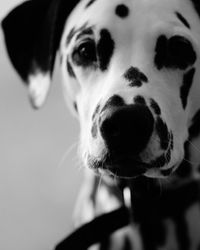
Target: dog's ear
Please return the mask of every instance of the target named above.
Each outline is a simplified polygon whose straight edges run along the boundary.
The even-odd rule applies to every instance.
[[[4,30],[5,41],[10,59],[14,67],[25,83],[28,84],[31,101],[35,108],[39,108],[44,102],[47,96],[53,71],[56,54],[67,17],[78,2],[80,0],[29,0],[18,6],[8,14],[2,22],[3,32]]]

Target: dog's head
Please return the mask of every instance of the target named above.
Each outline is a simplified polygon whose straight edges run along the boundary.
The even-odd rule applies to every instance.
[[[111,1],[103,0],[71,1],[71,5],[63,0],[41,1],[35,0],[27,2],[13,11],[3,22],[4,31],[9,53],[13,63],[23,79],[28,82],[32,101],[37,108],[42,105],[48,92],[50,78],[53,68],[56,51],[60,51],[60,63],[63,75],[64,92],[70,105],[74,110],[80,121],[81,129],[81,152],[84,164],[97,171],[103,171],[123,177],[133,177],[141,174],[152,177],[160,177],[168,175],[178,167],[184,158],[184,145],[189,136],[189,129],[194,115],[197,110],[199,101],[196,94],[199,90],[198,82],[199,74],[200,21],[196,10],[200,8],[197,3],[190,0],[131,0],[123,1],[115,0]],[[16,39],[16,26],[19,33]]]

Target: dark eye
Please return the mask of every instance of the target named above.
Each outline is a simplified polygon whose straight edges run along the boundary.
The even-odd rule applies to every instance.
[[[74,62],[75,63],[79,66],[87,67],[92,65],[97,61],[96,50],[95,42],[91,40],[87,40],[87,41],[82,42],[74,51],[72,55],[72,58]]]
[[[194,51],[193,47],[190,41],[184,37],[182,36],[178,36],[178,35],[170,38],[168,42],[168,50],[169,62],[171,65],[172,66],[177,68],[184,69],[188,67],[190,65],[194,64],[194,63],[196,59],[196,55]]]

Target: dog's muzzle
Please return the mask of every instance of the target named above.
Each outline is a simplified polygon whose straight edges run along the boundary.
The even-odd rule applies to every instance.
[[[115,171],[121,175],[126,175],[139,174],[145,171],[147,165],[140,160],[140,154],[144,151],[150,139],[153,132],[154,126],[154,119],[152,113],[146,105],[138,104],[132,104],[130,105],[125,105],[121,107],[115,108],[107,113],[100,121],[100,127],[101,135],[103,139],[107,149],[108,153],[106,157],[106,166],[111,172],[115,172]]]

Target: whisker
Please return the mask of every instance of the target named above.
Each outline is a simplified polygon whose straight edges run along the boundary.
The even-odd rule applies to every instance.
[[[103,178],[103,174],[101,173],[99,177],[99,182],[97,188],[97,195],[98,197],[98,193],[99,193],[102,182]]]
[[[183,158],[183,161],[187,162],[193,165],[198,164],[198,162],[191,161],[187,159]]]
[[[76,142],[75,142],[67,149],[59,162],[58,161],[57,168],[61,168],[64,163],[69,155],[71,154],[69,153],[73,153],[72,152],[76,147],[78,144],[77,140]]]
[[[191,146],[194,146],[192,147],[198,151],[196,152],[199,152],[200,154],[200,149],[189,140],[187,141],[189,142]]]
[[[77,157],[77,161],[75,165],[76,169],[77,167],[78,172],[80,172],[84,170],[85,168],[81,160]]]
[[[161,197],[163,190],[163,185],[162,181],[158,178],[159,194]]]

